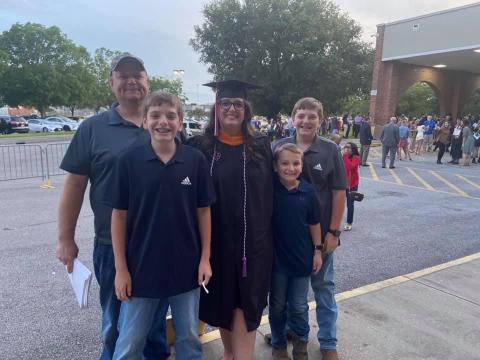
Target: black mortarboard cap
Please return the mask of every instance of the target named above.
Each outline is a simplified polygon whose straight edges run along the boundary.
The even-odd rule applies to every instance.
[[[238,98],[247,99],[247,94],[248,90],[258,89],[262,87],[242,81],[238,80],[225,80],[223,81],[216,81],[204,84],[202,85],[215,89],[217,92],[217,98]]]

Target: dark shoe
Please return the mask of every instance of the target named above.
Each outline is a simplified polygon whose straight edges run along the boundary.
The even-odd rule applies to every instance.
[[[437,164],[444,164],[439,160],[437,160]]]
[[[395,166],[390,166],[389,169],[395,169]]]
[[[301,340],[295,335],[293,339],[292,338],[293,348],[292,352],[293,360],[308,360],[307,342],[305,342]]]
[[[272,341],[272,337],[271,333],[266,334],[264,335],[264,339],[265,343],[269,346],[271,346]]]
[[[272,351],[272,356],[274,360],[290,360],[292,359],[288,356],[288,352],[286,347],[282,348],[273,348]]]
[[[382,164],[382,168],[385,168],[384,164],[383,166]]]
[[[339,360],[337,350],[333,349],[327,349],[329,350],[324,349],[321,349],[322,359],[323,360]]]

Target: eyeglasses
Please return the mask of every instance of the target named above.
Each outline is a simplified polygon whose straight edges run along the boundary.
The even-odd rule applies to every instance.
[[[236,110],[240,110],[244,109],[244,104],[242,101],[238,101],[222,100],[220,103],[221,107],[225,110],[229,110],[233,104],[234,109]]]

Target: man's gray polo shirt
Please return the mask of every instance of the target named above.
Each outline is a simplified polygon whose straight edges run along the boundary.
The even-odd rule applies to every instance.
[[[86,119],[79,127],[70,144],[61,164],[60,168],[70,173],[86,176],[90,179],[90,191],[89,195],[91,207],[94,213],[95,240],[102,244],[111,244],[111,215],[112,209],[102,203],[105,192],[110,186],[110,176],[118,155],[129,146],[145,136],[147,131],[124,119],[119,115],[114,107],[109,110]]]
[[[347,186],[346,172],[341,154],[336,144],[329,140],[317,136],[314,142],[307,151],[304,152],[304,165],[302,171],[302,178],[313,185],[320,205],[321,219],[322,237],[324,237],[330,226],[330,222],[332,213],[332,190],[346,190]],[[272,145],[273,151],[279,146],[286,143],[296,143],[296,137],[294,136],[278,140]]]

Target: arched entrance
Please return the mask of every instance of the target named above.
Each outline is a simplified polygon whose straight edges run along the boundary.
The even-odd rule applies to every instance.
[[[395,114],[398,116],[403,115],[411,117],[418,117],[429,114],[436,115],[440,114],[437,90],[432,85],[427,82],[417,82],[408,88],[401,96],[396,106]]]
[[[473,93],[466,101],[461,112],[462,117],[463,116],[467,116],[469,115],[476,116],[480,115],[480,87],[473,92]]]
[[[394,114],[403,94],[413,85],[419,82],[427,83],[433,90],[438,101],[438,116],[450,115],[454,117],[462,113],[463,108],[474,91],[480,87],[480,41],[477,34],[480,30],[480,23],[477,19],[480,14],[480,3],[468,5],[380,25],[377,26],[375,60],[373,73],[370,106],[370,116],[375,124],[374,137],[378,137],[384,124]],[[439,26],[436,24],[448,24],[462,22],[462,27]]]

